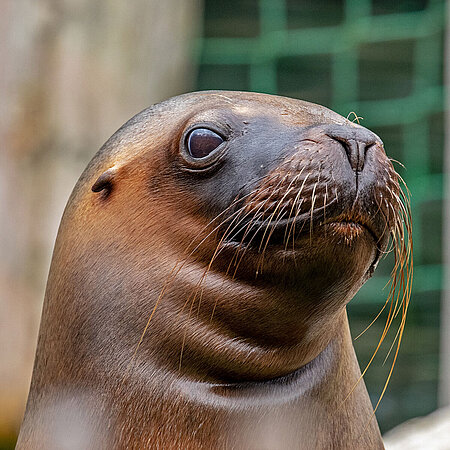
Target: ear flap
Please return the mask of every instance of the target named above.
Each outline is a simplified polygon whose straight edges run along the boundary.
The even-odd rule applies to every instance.
[[[109,195],[113,187],[115,177],[117,173],[117,167],[112,167],[104,172],[100,175],[90,189],[94,192],[100,192],[106,190]]]

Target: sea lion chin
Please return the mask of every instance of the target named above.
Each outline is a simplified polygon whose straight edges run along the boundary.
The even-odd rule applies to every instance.
[[[49,443],[48,423],[55,414],[53,405],[70,404],[71,408],[58,410],[69,424],[73,416],[91,424],[92,441],[98,448],[261,448],[271,433],[278,436],[278,448],[384,448],[363,382],[350,339],[345,306],[373,272],[393,235],[401,257],[405,251],[402,230],[405,213],[399,179],[385,153],[379,136],[323,107],[298,100],[255,93],[213,91],[184,94],[140,112],[115,133],[97,153],[77,183],[65,211],[58,235],[48,282],[30,394],[17,448],[41,448]]]

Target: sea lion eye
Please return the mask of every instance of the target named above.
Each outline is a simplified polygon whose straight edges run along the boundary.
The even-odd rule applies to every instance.
[[[206,157],[214,151],[224,140],[221,136],[214,132],[208,129],[204,128],[198,128],[191,131],[187,137],[187,149],[190,155],[194,158],[198,159]]]

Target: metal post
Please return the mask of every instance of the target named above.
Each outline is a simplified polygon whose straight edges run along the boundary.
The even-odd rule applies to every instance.
[[[446,14],[447,20],[444,60],[445,66],[445,85],[446,89],[445,110],[445,120],[444,177],[444,212],[443,216],[444,220],[443,225],[443,256],[444,260],[443,275],[443,291],[441,307],[441,339],[440,362],[440,371],[439,402],[440,406],[446,406],[450,405],[450,98],[448,91],[450,84],[450,34],[448,24],[450,24],[450,2],[447,1],[447,10]]]

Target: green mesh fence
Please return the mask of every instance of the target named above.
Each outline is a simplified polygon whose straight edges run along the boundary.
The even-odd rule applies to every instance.
[[[256,91],[289,96],[323,104],[346,116],[353,111],[364,118],[361,123],[381,136],[389,156],[402,162],[406,168],[396,167],[411,189],[414,230],[414,278],[413,293],[407,328],[398,363],[386,395],[377,413],[382,430],[386,431],[406,419],[432,411],[437,405],[439,321],[439,305],[442,280],[442,241],[441,237],[443,178],[443,38],[445,26],[445,0],[378,1],[364,0],[231,0],[224,2],[217,0],[205,0],[204,36],[198,47],[199,71],[197,89],[228,89]],[[379,267],[375,277],[365,285],[348,307],[353,335],[357,335],[370,322],[384,302],[392,261],[388,256]],[[372,400],[376,402],[388,373],[389,363],[384,366],[382,358],[375,361],[365,378]],[[381,318],[355,345],[361,365],[369,360],[383,325]]]

